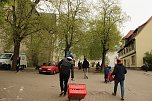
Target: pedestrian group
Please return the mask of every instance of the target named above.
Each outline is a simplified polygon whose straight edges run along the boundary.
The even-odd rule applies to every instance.
[[[96,65],[96,71],[99,71],[103,69],[104,75],[104,82],[106,83],[114,81],[114,90],[112,94],[112,95],[116,96],[117,92],[117,88],[119,83],[120,83],[121,93],[121,100],[124,100],[124,85],[125,75],[127,72],[126,67],[125,67],[120,59],[117,59],[117,62],[114,67],[114,69],[112,72],[112,67],[107,65],[105,66],[101,66],[99,62]],[[58,63],[59,73],[60,87],[61,91],[60,96],[63,95],[65,96],[67,92],[68,87],[68,83],[70,76],[71,73],[71,80],[74,80],[74,60],[72,55],[67,57],[66,57],[63,59]],[[83,62],[78,61],[78,70],[79,70],[83,69],[84,77],[84,79],[88,79],[89,63],[86,57],[85,56]]]

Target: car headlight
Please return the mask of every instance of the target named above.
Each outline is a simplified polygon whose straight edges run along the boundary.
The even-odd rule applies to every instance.
[[[42,68],[39,68],[39,70],[42,70]]]
[[[51,70],[49,67],[47,70]]]

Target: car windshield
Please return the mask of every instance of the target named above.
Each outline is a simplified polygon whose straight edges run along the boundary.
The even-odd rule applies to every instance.
[[[10,59],[12,55],[13,54],[1,54],[0,57],[0,59]]]

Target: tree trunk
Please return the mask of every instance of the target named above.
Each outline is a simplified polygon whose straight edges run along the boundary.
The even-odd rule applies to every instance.
[[[107,52],[104,46],[103,46],[102,59],[101,69],[102,68],[106,65],[105,64],[106,54]]]
[[[14,43],[14,52],[12,64],[12,70],[16,70],[17,58],[19,56],[20,42],[20,41],[15,40]]]

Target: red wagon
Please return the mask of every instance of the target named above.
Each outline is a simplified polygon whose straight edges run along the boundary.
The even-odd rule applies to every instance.
[[[87,93],[86,88],[86,84],[78,84],[70,83],[68,86],[68,97],[69,101],[72,99],[74,100],[78,100],[81,101],[79,100],[84,99],[84,97],[85,97]]]

